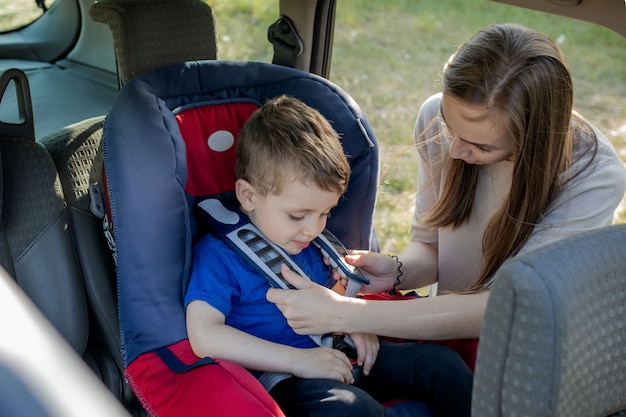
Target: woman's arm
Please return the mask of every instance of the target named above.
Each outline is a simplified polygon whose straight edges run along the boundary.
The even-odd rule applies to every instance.
[[[392,301],[354,300],[347,303],[343,302],[337,308],[337,316],[343,318],[337,321],[341,328],[361,329],[360,331],[386,336],[418,340],[439,340],[473,338],[479,337],[489,294],[488,290],[477,294],[453,294],[417,299]]]
[[[352,369],[349,359],[341,352],[335,349],[320,347],[321,348],[301,349],[266,341],[226,325],[224,315],[204,301],[197,300],[189,303],[186,313],[187,329],[191,346],[195,354],[200,357],[211,357],[230,360],[252,370],[290,373],[303,378],[329,378],[349,383],[353,383]]]
[[[467,338],[475,338],[479,336],[490,291],[473,294],[453,294],[410,300],[386,301],[377,301],[343,297],[320,286],[311,283],[284,267],[282,273],[298,290],[269,289],[267,296],[268,300],[276,304],[288,320],[290,326],[299,334],[320,334],[328,332],[359,332],[411,339],[436,340]]]

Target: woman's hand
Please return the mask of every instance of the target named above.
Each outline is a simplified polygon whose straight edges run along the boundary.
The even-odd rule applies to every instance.
[[[292,271],[284,264],[281,268],[281,275],[298,290],[283,290],[275,288],[269,289],[266,296],[267,300],[275,304],[283,314],[294,331],[299,334],[320,334],[341,332],[341,315],[339,311],[342,302],[349,299],[338,294],[333,291],[304,278]]]
[[[398,265],[395,260],[388,256],[377,252],[363,251],[351,251],[351,254],[346,256],[346,262],[359,268],[367,275],[370,280],[370,284],[362,286],[361,293],[367,293],[371,294],[386,291],[393,288],[395,280],[398,275]]]
[[[350,333],[349,335],[357,350],[357,364],[363,367],[363,372],[365,376],[369,375],[370,371],[376,360],[380,345],[378,337],[375,335],[364,333]]]

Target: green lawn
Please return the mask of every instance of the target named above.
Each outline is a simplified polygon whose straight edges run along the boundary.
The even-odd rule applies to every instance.
[[[575,82],[575,107],[608,135],[626,162],[626,39],[606,29],[590,24],[483,0],[387,0],[338,0],[334,48],[330,78],[356,99],[363,109],[374,129],[381,148],[381,182],[376,215],[377,232],[384,252],[392,253],[401,249],[407,241],[413,203],[417,164],[415,152],[411,149],[413,122],[422,101],[439,89],[439,76],[442,64],[457,46],[482,27],[489,24],[513,21],[534,27],[545,32],[559,43],[568,59]],[[208,0],[215,10],[218,24],[219,59],[271,61],[272,49],[265,36],[268,27],[278,16],[278,2],[263,0]],[[24,14],[15,12],[15,1],[2,0],[6,5],[0,19]],[[616,221],[626,223],[626,202],[618,209]],[[22,0],[32,8],[35,0]]]

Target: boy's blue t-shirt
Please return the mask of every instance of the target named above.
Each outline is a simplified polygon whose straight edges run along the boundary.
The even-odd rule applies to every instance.
[[[317,346],[309,336],[296,334],[289,326],[286,319],[275,305],[266,300],[267,290],[271,287],[266,278],[245,262],[242,256],[232,249],[224,242],[208,233],[193,247],[193,260],[190,281],[184,301],[186,306],[193,300],[203,300],[224,314],[226,324],[250,334],[269,341],[300,348],[308,348]],[[311,280],[325,286],[332,280],[330,268],[324,264],[322,256],[318,249],[311,245],[299,254],[292,257]]]

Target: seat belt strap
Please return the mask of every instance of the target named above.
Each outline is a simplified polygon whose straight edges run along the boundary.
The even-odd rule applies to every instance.
[[[217,364],[217,362],[211,358],[207,357],[201,358],[197,360],[190,364],[186,364],[180,360],[177,356],[166,347],[161,347],[154,350],[154,351],[169,368],[173,371],[179,374],[182,374],[196,367],[208,364]]]
[[[295,68],[295,58],[301,54],[304,48],[302,40],[298,34],[292,21],[286,16],[281,16],[278,20],[271,25],[268,30],[268,39],[274,48],[274,55],[272,63]]]
[[[285,279],[280,272],[280,267],[284,263],[301,276],[310,279],[292,258],[281,248],[266,238],[262,232],[251,222],[247,215],[238,210],[230,208],[235,206],[226,202],[229,196],[221,195],[210,197],[199,201],[196,206],[199,215],[215,236],[223,240],[236,251],[252,266],[268,280],[273,287],[285,289],[294,289]],[[356,297],[362,283],[368,284],[369,280],[360,270],[346,263],[344,258],[347,253],[346,249],[336,237],[329,231],[325,229],[312,243],[319,248],[323,255],[329,259],[332,267],[336,269],[342,277],[348,278],[348,285],[345,296]]]

